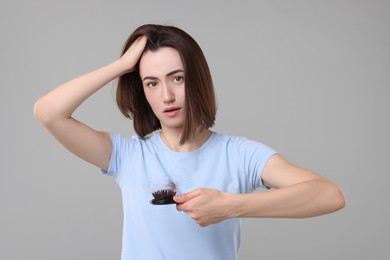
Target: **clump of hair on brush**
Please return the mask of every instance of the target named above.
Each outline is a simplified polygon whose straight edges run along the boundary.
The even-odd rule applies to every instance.
[[[173,199],[177,192],[175,191],[176,185],[172,182],[171,182],[167,185],[170,188],[166,189],[162,189],[152,192],[154,199],[150,200],[151,204],[157,205],[161,205],[174,204],[176,203]]]

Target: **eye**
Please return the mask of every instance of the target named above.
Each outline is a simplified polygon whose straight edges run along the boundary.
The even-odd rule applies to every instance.
[[[180,76],[175,76],[173,79],[174,82],[176,83],[180,83],[184,82],[184,77]]]
[[[149,81],[151,82],[147,82],[145,85],[147,86],[145,87],[154,88],[157,86],[157,82],[153,81]]]

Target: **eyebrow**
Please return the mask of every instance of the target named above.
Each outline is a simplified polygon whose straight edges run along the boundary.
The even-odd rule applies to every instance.
[[[179,72],[184,72],[184,70],[182,69],[178,69],[170,72],[165,76],[169,76],[168,77],[175,74]],[[159,78],[152,76],[145,76],[143,79],[144,82],[145,80],[149,79],[154,80]]]

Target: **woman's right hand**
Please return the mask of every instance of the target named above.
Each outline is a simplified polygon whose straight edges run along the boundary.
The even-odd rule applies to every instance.
[[[140,36],[135,40],[127,50],[121,57],[120,59],[123,64],[125,69],[125,73],[127,73],[131,72],[135,70],[135,67],[143,53],[147,40],[147,36]]]

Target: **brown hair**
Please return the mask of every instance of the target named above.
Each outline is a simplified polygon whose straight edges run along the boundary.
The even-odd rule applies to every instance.
[[[183,64],[185,76],[185,109],[186,113],[185,118],[184,127],[180,142],[182,144],[194,138],[196,131],[200,125],[209,129],[214,125],[216,112],[216,102],[213,84],[209,68],[204,55],[201,49],[194,39],[188,34],[177,27],[149,24],[139,27],[130,35],[125,44],[122,51],[122,56],[135,40],[140,36],[146,36],[148,39],[144,51],[156,51],[160,48],[165,47],[170,47],[177,50],[181,58]],[[145,97],[142,82],[139,73],[139,62],[134,71],[123,75],[119,77],[116,97],[118,106],[124,116],[133,120],[134,128],[136,132],[141,138],[145,138],[149,134],[156,130],[161,129],[160,122],[153,112]]]

